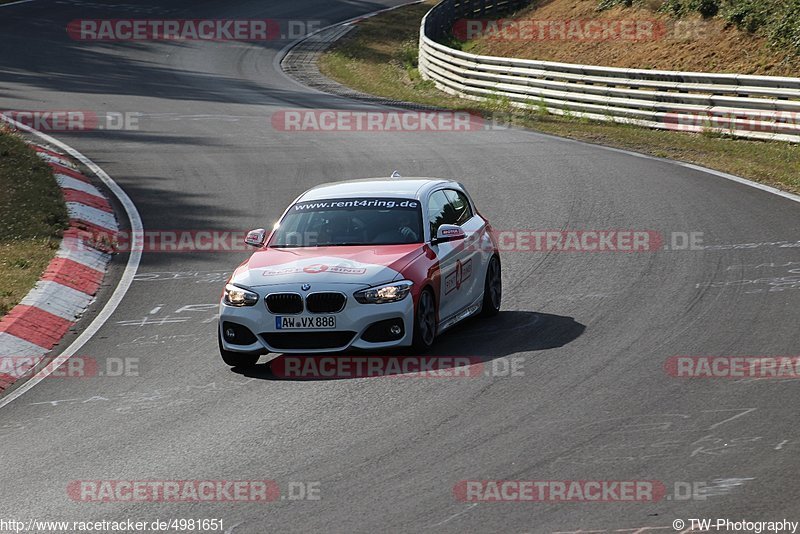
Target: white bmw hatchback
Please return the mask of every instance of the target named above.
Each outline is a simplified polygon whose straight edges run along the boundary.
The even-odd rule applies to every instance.
[[[230,366],[253,366],[262,353],[319,353],[356,349],[377,350],[395,347],[413,347],[416,352],[429,348],[437,335],[462,320],[477,314],[494,315],[500,309],[502,290],[500,258],[491,228],[461,184],[450,180],[422,178],[404,179],[391,178],[348,181],[318,186],[302,194],[288,208],[270,233],[262,229],[250,231],[245,242],[259,249],[236,269],[225,287],[220,305],[218,336],[222,359]]]

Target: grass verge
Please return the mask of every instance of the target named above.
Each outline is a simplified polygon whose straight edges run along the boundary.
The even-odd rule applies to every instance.
[[[50,168],[17,136],[0,128],[0,316],[4,315],[25,296],[39,278],[57,250],[62,233],[68,224],[68,216],[62,194]]]
[[[507,102],[497,101],[480,104],[450,96],[436,89],[432,82],[422,80],[416,68],[420,18],[437,2],[431,1],[406,7],[367,19],[359,24],[357,30],[338,42],[320,58],[320,70],[327,76],[360,91],[384,97],[452,109],[477,109],[488,117],[499,113],[515,124],[555,135],[697,164],[737,175],[795,193],[800,193],[800,146],[781,142],[766,142],[735,139],[717,135],[654,130],[630,125],[594,121],[546,114],[541,109],[519,110],[510,108]]]

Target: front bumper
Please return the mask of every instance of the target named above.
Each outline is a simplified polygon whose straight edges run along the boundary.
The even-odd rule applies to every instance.
[[[223,348],[228,351],[253,354],[274,353],[296,353],[306,354],[336,352],[351,349],[380,350],[411,345],[413,337],[414,309],[413,299],[410,294],[398,302],[379,304],[362,304],[353,299],[351,289],[344,290],[340,287],[331,290],[345,293],[348,297],[344,308],[339,312],[330,314],[304,313],[295,316],[314,317],[326,315],[336,316],[336,328],[331,330],[283,330],[276,328],[276,317],[281,314],[274,314],[269,311],[264,300],[265,295],[270,293],[287,292],[301,293],[298,287],[278,287],[270,286],[250,289],[259,294],[259,301],[255,306],[233,307],[220,302],[219,315],[219,335]],[[398,339],[380,342],[370,342],[362,338],[369,327],[378,322],[393,319],[402,320],[403,333]],[[223,323],[230,323],[247,328],[255,337],[255,341],[246,345],[229,342],[223,332]],[[278,347],[275,339],[283,336]],[[286,336],[289,332],[297,337]],[[291,345],[296,341],[296,346]]]

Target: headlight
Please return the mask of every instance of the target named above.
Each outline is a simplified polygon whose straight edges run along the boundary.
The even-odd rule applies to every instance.
[[[404,279],[403,281],[395,282],[358,291],[354,295],[355,299],[362,304],[379,304],[399,301],[406,297],[414,283]]]
[[[236,286],[232,284],[226,284],[224,292],[224,302],[226,305],[239,307],[246,306],[252,306],[256,304],[259,298],[258,294]]]

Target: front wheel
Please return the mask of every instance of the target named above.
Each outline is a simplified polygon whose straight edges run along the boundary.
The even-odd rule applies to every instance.
[[[502,283],[500,262],[498,256],[492,256],[489,263],[486,276],[481,314],[486,317],[497,315],[500,309],[502,296]]]
[[[415,316],[412,346],[415,352],[424,352],[432,347],[436,334],[436,310],[434,298],[431,290],[427,288],[421,292],[418,301]]]
[[[255,355],[230,351],[224,349],[221,339],[218,333],[218,342],[220,354],[225,364],[232,367],[246,368],[255,366],[260,356],[261,355],[255,354]]]

